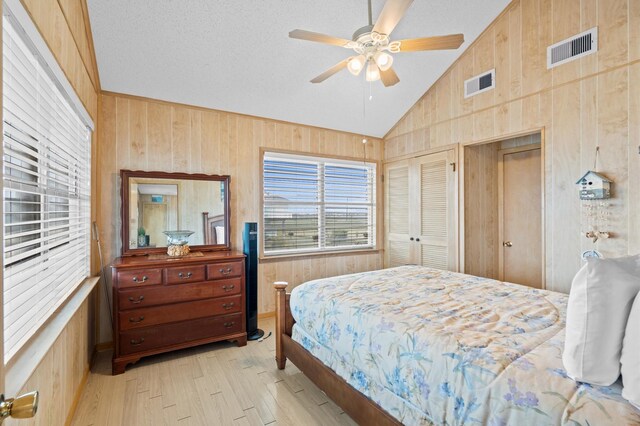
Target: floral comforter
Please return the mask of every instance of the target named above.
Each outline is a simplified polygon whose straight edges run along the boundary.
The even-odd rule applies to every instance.
[[[504,425],[613,425],[640,424],[640,412],[620,396],[621,384],[602,387],[579,383],[567,377],[561,361],[563,346],[567,295],[477,277],[416,266],[405,266],[396,268],[311,281],[295,288],[289,301],[295,321],[293,338],[352,385],[403,423],[450,425],[475,424]]]

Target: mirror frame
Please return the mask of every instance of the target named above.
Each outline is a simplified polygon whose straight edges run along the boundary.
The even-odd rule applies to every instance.
[[[124,170],[120,170],[121,186],[121,227],[122,249],[122,256],[130,256],[145,255],[153,253],[166,253],[168,247],[140,248],[129,248],[129,213],[129,188],[130,178],[146,178],[169,179],[198,180],[202,180],[223,182],[225,186],[224,212],[225,216],[225,245],[195,245],[189,247],[194,251],[231,251],[230,239],[231,235],[230,198],[230,175],[222,175],[194,174],[176,172],[142,171]]]

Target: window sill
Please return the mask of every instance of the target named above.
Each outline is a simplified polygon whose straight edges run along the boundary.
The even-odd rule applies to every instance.
[[[39,365],[69,322],[98,283],[100,277],[88,277],[84,281],[61,307],[28,342],[9,362],[6,367],[5,384],[5,395],[17,395]]]
[[[263,255],[259,256],[259,263],[266,263],[305,258],[318,258],[327,257],[359,255],[378,254],[382,252],[382,249],[375,249],[344,250],[329,251],[292,254],[274,255],[269,256]]]

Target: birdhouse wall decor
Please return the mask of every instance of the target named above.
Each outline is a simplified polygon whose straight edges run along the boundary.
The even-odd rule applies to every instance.
[[[611,233],[607,231],[610,213],[610,201],[605,201],[611,197],[611,180],[601,174],[594,171],[587,171],[576,183],[578,186],[580,198],[582,202],[586,228],[583,233],[587,238],[591,239],[594,243],[601,239],[607,239],[612,237]]]
[[[580,200],[598,200],[610,198],[611,194],[610,190],[612,181],[600,174],[594,171],[587,171],[576,183],[579,188]]]

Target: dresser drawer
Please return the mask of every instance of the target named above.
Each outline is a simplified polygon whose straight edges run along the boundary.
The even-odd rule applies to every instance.
[[[199,318],[209,317],[215,315],[227,314],[241,312],[241,296],[236,296],[180,303],[176,303],[169,305],[135,309],[130,310],[118,313],[119,317],[120,330],[125,330],[188,320]]]
[[[241,291],[241,278],[223,280],[208,282],[192,283],[169,287],[163,286],[121,290],[117,292],[119,310],[127,310],[160,305],[204,299],[227,295],[239,294]]]
[[[235,277],[241,276],[243,272],[243,262],[229,262],[227,263],[223,263],[211,264],[207,265],[207,280],[215,279]]]
[[[233,278],[231,279],[217,280],[209,283],[213,288],[213,293],[215,297],[222,296],[227,296],[231,295],[240,294],[242,289],[242,282],[241,278]]]
[[[205,281],[205,265],[192,265],[194,266],[174,267],[165,269],[165,275],[167,284],[179,284],[192,282]]]
[[[119,353],[123,355],[140,352],[172,345],[176,345],[196,340],[219,336],[223,336],[242,332],[242,314],[237,314],[214,317],[210,317],[146,328],[128,330],[120,333],[119,338]]]
[[[136,287],[148,285],[162,284],[162,269],[141,269],[143,270],[127,271],[121,271],[117,272],[117,278],[119,288],[132,287]]]

